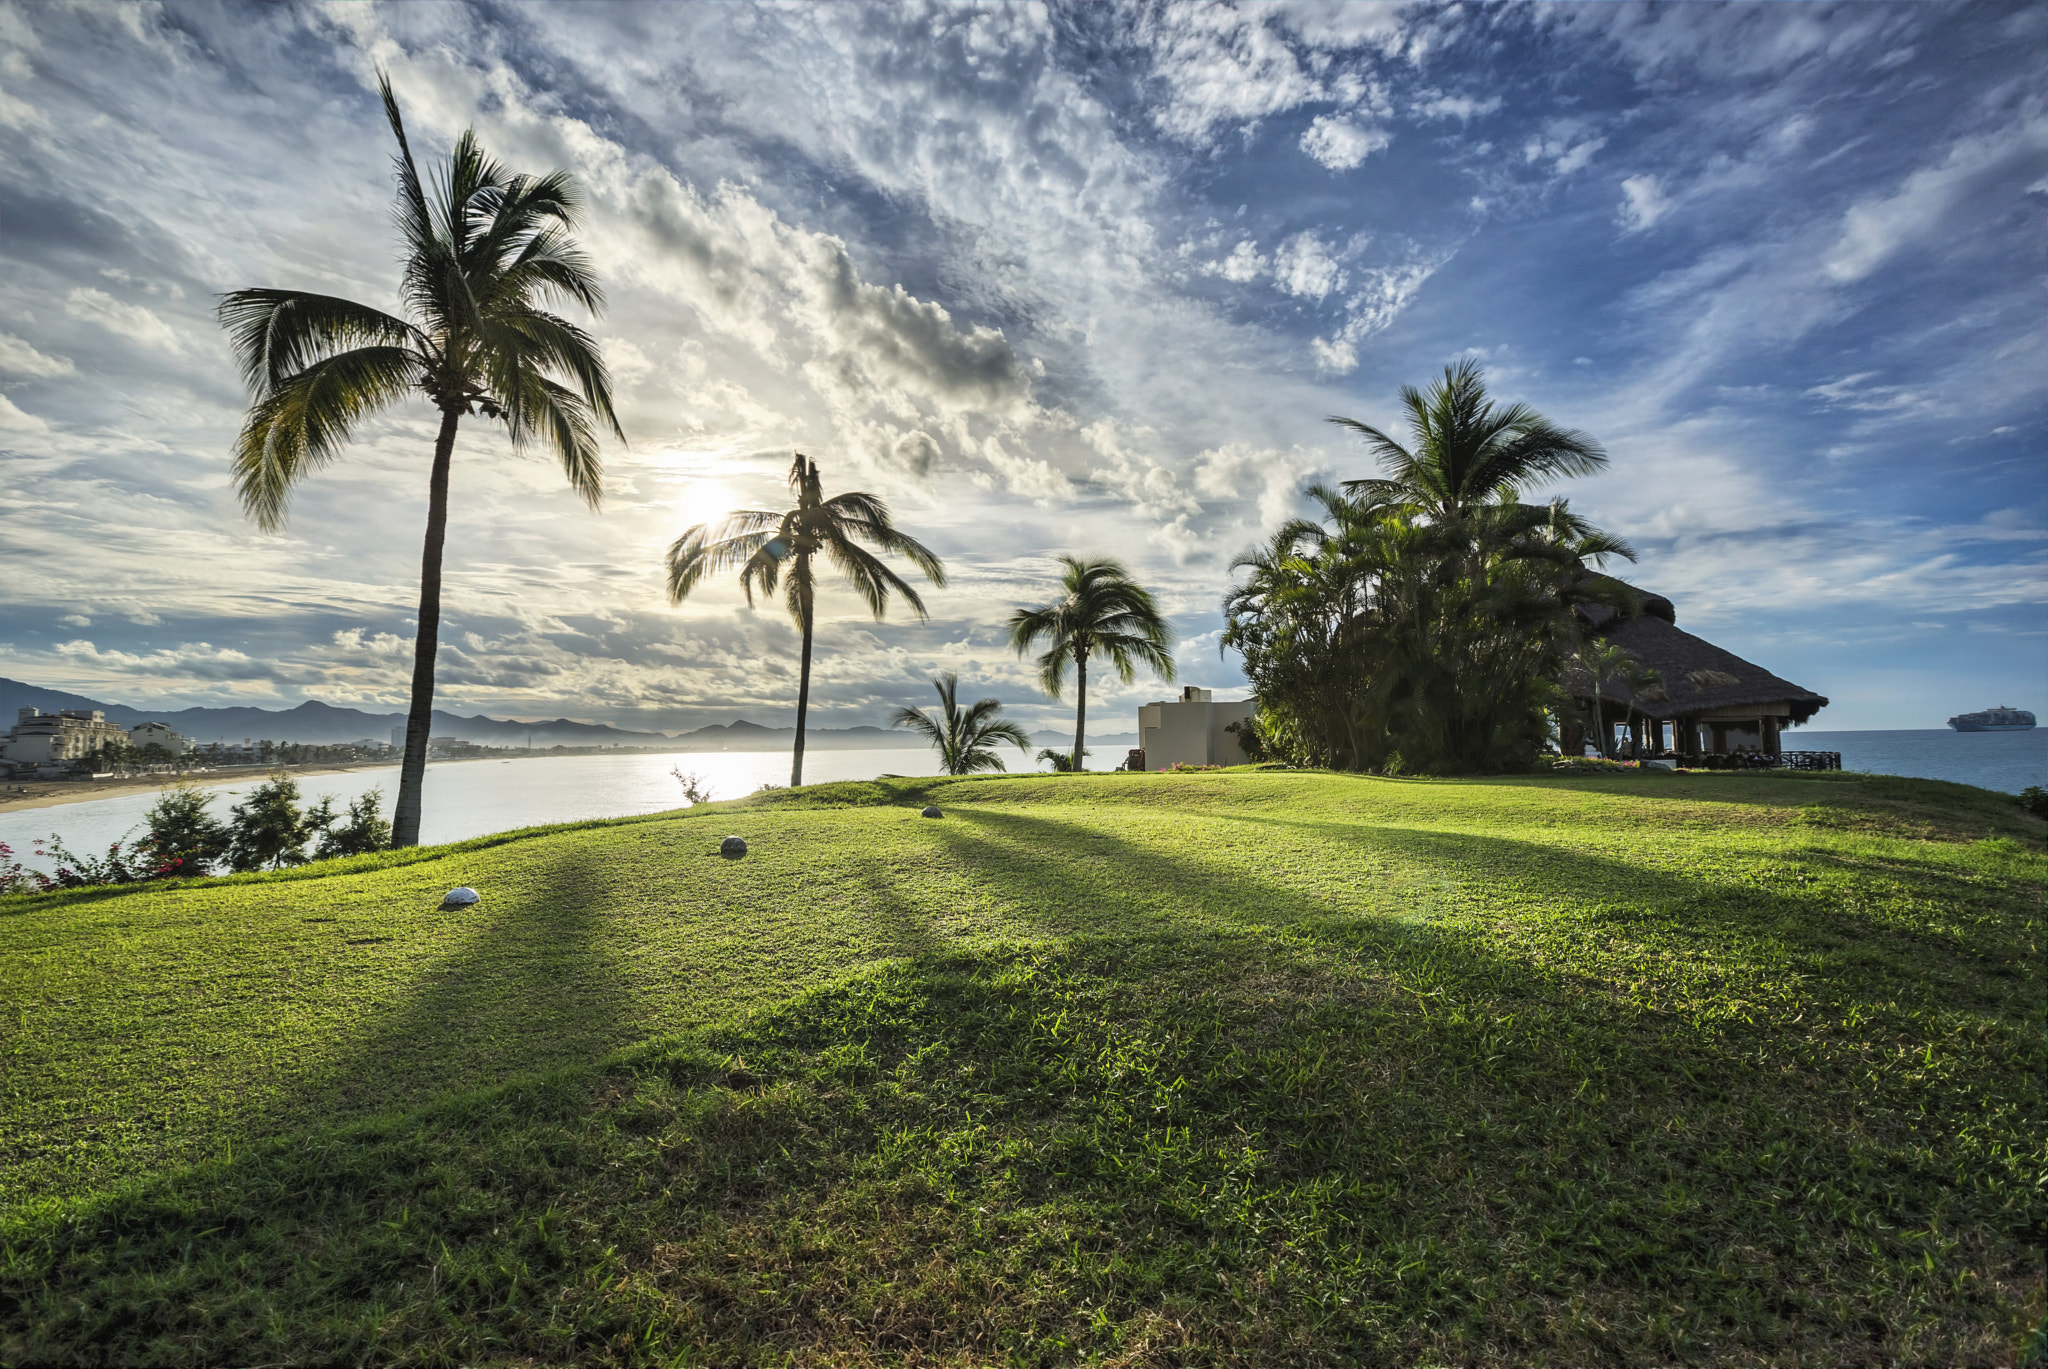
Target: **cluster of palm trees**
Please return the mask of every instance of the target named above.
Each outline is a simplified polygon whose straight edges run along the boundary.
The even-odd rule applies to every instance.
[[[581,219],[581,198],[566,171],[535,177],[511,172],[487,155],[467,130],[431,178],[419,174],[390,81],[380,77],[382,101],[397,145],[397,222],[403,246],[402,317],[334,296],[276,289],[244,289],[224,295],[219,309],[252,399],[233,457],[233,479],[244,510],[266,531],[284,527],[292,494],[304,478],[340,454],[360,420],[409,396],[424,396],[441,415],[431,465],[413,680],[391,844],[416,845],[432,709],[451,460],[460,422],[471,415],[503,424],[516,452],[538,447],[559,461],[571,486],[594,508],[602,501],[601,433],[622,439],[607,368],[595,339],[555,311],[566,304],[599,314],[605,301],[591,264],[572,236]],[[795,506],[784,511],[746,510],[684,532],[667,553],[668,596],[679,604],[708,576],[737,566],[746,601],[780,592],[803,640],[792,784],[801,783],[821,556],[861,595],[878,621],[894,597],[923,619],[927,610],[914,588],[861,543],[904,557],[936,587],[946,583],[940,558],[894,526],[885,502],[861,490],[826,497],[817,463],[798,453],[790,474]],[[1128,684],[1141,663],[1172,679],[1171,633],[1150,594],[1112,560],[1067,558],[1060,599],[1013,615],[1009,636],[1020,654],[1041,643],[1040,680],[1056,699],[1071,665],[1077,692],[1073,769],[1081,768],[1089,662],[1104,661]],[[948,767],[987,768],[995,740],[1023,741],[1020,729],[996,720],[994,699],[959,710],[956,678],[938,679],[945,714],[938,721],[904,709],[898,721],[932,728]]]
[[[1577,605],[1600,601],[1628,611],[1626,586],[1588,571],[1611,555],[1632,558],[1631,548],[1572,513],[1566,501],[1524,503],[1523,492],[1547,480],[1597,471],[1607,459],[1590,437],[1560,428],[1526,406],[1490,403],[1479,367],[1469,361],[1450,367],[1426,393],[1409,386],[1401,393],[1412,431],[1407,445],[1356,419],[1331,420],[1365,438],[1384,475],[1309,490],[1325,517],[1292,521],[1233,567],[1248,574],[1225,598],[1223,646],[1238,650],[1260,701],[1257,742],[1273,754],[1302,763],[1374,771],[1475,772],[1526,764],[1548,739],[1563,661],[1582,647]]]

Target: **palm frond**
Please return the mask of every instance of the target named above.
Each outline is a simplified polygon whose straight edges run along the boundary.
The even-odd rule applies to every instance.
[[[289,290],[249,289],[226,292],[217,307],[216,316],[229,333],[231,347],[248,390],[259,399],[304,368],[337,352],[360,347],[418,347],[425,342],[416,329],[403,320],[343,298]]]
[[[252,406],[235,445],[231,474],[244,509],[267,531],[283,528],[291,491],[300,479],[329,460],[347,443],[356,420],[410,393],[420,382],[420,361],[414,353],[403,347],[366,347],[327,357],[287,377]]]
[[[720,525],[701,524],[689,529],[671,545],[665,558],[668,595],[671,603],[681,603],[704,578],[750,562],[771,539],[771,532],[762,528],[733,527],[733,517],[729,517]],[[775,587],[772,571],[766,585],[769,592]]]
[[[843,536],[828,536],[826,551],[833,563],[861,596],[876,620],[883,619],[891,593],[901,597],[921,622],[929,618],[928,610],[913,587],[877,558]]]

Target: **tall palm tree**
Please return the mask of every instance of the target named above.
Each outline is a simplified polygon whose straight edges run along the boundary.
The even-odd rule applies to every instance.
[[[949,671],[931,681],[943,705],[937,718],[919,709],[901,707],[892,717],[890,726],[910,729],[925,737],[937,751],[946,774],[958,776],[989,770],[1006,771],[994,745],[1006,740],[1029,752],[1029,737],[1017,723],[997,718],[1002,706],[998,699],[984,698],[963,711],[957,703],[958,675]]]
[[[538,446],[559,460],[571,485],[594,509],[602,494],[599,428],[624,440],[613,409],[609,373],[593,338],[543,306],[566,300],[597,314],[604,302],[590,263],[569,235],[580,219],[580,199],[566,171],[536,177],[511,173],[484,153],[470,130],[457,139],[445,167],[423,180],[413,160],[391,84],[379,77],[384,108],[398,144],[396,220],[405,251],[401,290],[403,318],[336,297],[279,289],[243,289],[224,295],[218,309],[253,400],[234,451],[233,477],[244,510],[266,531],[283,528],[291,495],[302,479],[340,454],[359,420],[411,394],[423,395],[441,414],[432,460],[411,697],[392,841],[399,848],[418,843],[422,785],[431,723],[450,468],[459,422],[471,413],[505,424],[515,452]]]
[[[1042,640],[1050,648],[1038,657],[1041,685],[1052,698],[1059,699],[1068,665],[1074,666],[1076,681],[1076,729],[1071,769],[1078,773],[1083,767],[1088,662],[1094,655],[1105,657],[1125,684],[1133,681],[1137,664],[1148,665],[1166,681],[1173,681],[1176,669],[1169,649],[1174,636],[1149,591],[1134,582],[1120,563],[1104,558],[1086,560],[1062,555],[1064,597],[1041,607],[1016,610],[1009,622],[1010,642],[1021,656]]]
[[[1488,401],[1483,374],[1476,362],[1469,358],[1445,369],[1443,378],[1426,392],[1404,385],[1400,396],[1411,426],[1411,446],[1405,446],[1375,427],[1355,419],[1334,416],[1328,421],[1361,434],[1387,474],[1383,478],[1346,481],[1343,488],[1378,503],[1415,504],[1439,525],[1461,524],[1471,509],[1552,479],[1593,474],[1608,462],[1599,444],[1587,434],[1561,429],[1525,404],[1496,406]]]
[[[872,493],[853,491],[824,498],[818,464],[800,452],[795,455],[788,482],[797,496],[796,506],[785,511],[743,510],[730,514],[716,526],[699,523],[673,542],[667,557],[669,602],[679,605],[705,577],[737,565],[748,604],[753,607],[755,589],[772,596],[782,584],[787,608],[801,632],[801,668],[791,786],[801,785],[815,618],[816,582],[813,561],[822,552],[866,602],[877,622],[883,618],[892,593],[905,601],[921,621],[929,615],[914,589],[856,541],[865,541],[908,558],[936,587],[947,583],[941,560],[921,543],[895,529],[887,505]]]

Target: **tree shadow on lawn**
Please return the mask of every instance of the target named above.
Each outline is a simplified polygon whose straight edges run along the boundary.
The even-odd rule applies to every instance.
[[[739,960],[753,974],[782,947],[772,927],[718,920],[718,888],[685,887],[695,906],[673,909],[661,898],[626,907],[636,873],[579,841],[562,840],[551,861],[521,875],[516,893],[495,895],[459,946],[416,971],[406,992],[308,1081],[267,1111],[258,1129],[272,1134],[297,1129],[308,1118],[336,1119],[369,1115],[568,1066],[589,1064],[616,1050],[692,1025],[688,1011],[679,1017],[673,1000],[703,992],[712,1004],[697,1020],[730,1015],[719,1003],[721,963],[651,953],[649,963],[635,963],[624,944],[659,919],[696,915],[719,955]],[[946,940],[931,929],[924,911],[898,893],[882,869],[859,871],[860,903],[848,913],[882,958],[936,951]],[[723,874],[729,867],[710,851],[701,858],[707,870]],[[804,986],[794,981],[775,999]]]
[[[1931,831],[1944,840],[1972,840],[1983,835],[1981,827],[1987,824],[2005,834],[2024,833],[2039,841],[2041,832],[2025,822],[2023,812],[2008,795],[1956,782],[1855,772],[1696,772],[1685,774],[1649,772],[1622,776],[1501,776],[1494,780],[1467,780],[1462,783],[1689,803],[1747,806],[1789,812],[1795,822],[1811,810],[1846,810],[1872,822],[1874,834],[1925,839]]]
[[[1858,1088],[1814,1089],[1710,1035],[1632,1024],[1612,1005],[1578,1000],[1535,1012],[1513,992],[1540,976],[1430,927],[1344,914],[1383,955],[1370,962],[1337,940],[1291,938],[1288,924],[1332,917],[1328,903],[1248,875],[1229,876],[1094,832],[1143,882],[1251,910],[1234,925],[1188,932],[1098,920],[1106,934],[1014,951],[943,952],[856,975],[741,1022],[629,1053],[606,1069],[528,1080],[338,1132],[324,1129],[11,1228],[0,1298],[0,1357],[599,1362],[757,1362],[765,1350],[846,1362],[983,1362],[991,1345],[1035,1346],[1014,1359],[1040,1365],[1140,1351],[1169,1323],[1190,1360],[1236,1362],[1676,1363],[1718,1354],[1768,1362],[1987,1358],[1984,1328],[2018,1323],[2018,1243],[1981,1235],[1996,1198],[1929,1166],[1895,1131],[1927,1124]],[[933,834],[953,858],[1060,911],[1102,898],[1064,823],[965,811]],[[1431,991],[1427,1001],[1383,982],[1389,965]],[[553,929],[588,941],[589,909]]]
[[[1349,904],[1291,887],[1284,875],[1177,861],[1113,832],[1020,813],[956,810],[965,821],[1003,840],[1001,851],[958,838],[949,844],[956,859],[1057,900],[1064,913],[1043,919],[1049,929],[1114,933],[1117,929],[1092,910],[1132,889],[1162,930],[1193,912],[1239,924],[1303,925],[1350,939],[1410,936],[1418,925],[1413,915],[1445,894],[1444,883],[1484,900],[1500,886],[1637,945],[1646,937],[1688,945],[1701,957],[1776,978],[1788,950],[1811,976],[1801,992],[1822,1003],[1936,999],[1967,985],[1971,997],[2013,1012],[2014,980],[1990,981],[1985,974],[1986,957],[2007,951],[1944,929],[1908,926],[1843,907],[1825,895],[1797,894],[1701,874],[1681,876],[1592,854],[1516,839],[1432,830],[1230,813],[1213,814],[1213,821],[1306,832],[1321,839],[1392,855],[1432,878],[1403,910],[1389,909],[1388,898],[1404,902],[1399,885],[1383,886]],[[1437,954],[1454,945],[1469,956],[1491,925],[1472,926],[1462,909],[1430,935]],[[1490,979],[1512,964],[1547,982],[1557,973],[1487,953]],[[1837,975],[1838,956],[1850,950],[1859,956],[1855,975]],[[1518,910],[1505,904],[1481,918],[1514,917]],[[1953,872],[1935,869],[1928,876],[1953,880]]]

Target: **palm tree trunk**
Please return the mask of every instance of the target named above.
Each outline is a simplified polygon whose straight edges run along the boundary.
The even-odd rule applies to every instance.
[[[1076,651],[1077,685],[1077,715],[1075,739],[1071,763],[1071,773],[1081,773],[1083,769],[1086,697],[1086,669],[1087,653],[1084,646]]]
[[[797,710],[791,779],[791,787],[801,786],[804,754],[806,717],[811,674],[814,610],[810,597],[806,594],[803,611],[799,700]],[[799,566],[799,575],[808,568]]]
[[[403,760],[392,829],[392,848],[417,846],[422,816],[422,788],[431,728],[440,609],[441,576],[448,508],[449,474],[461,408],[444,408],[431,474],[428,518],[423,552],[414,667]]]

